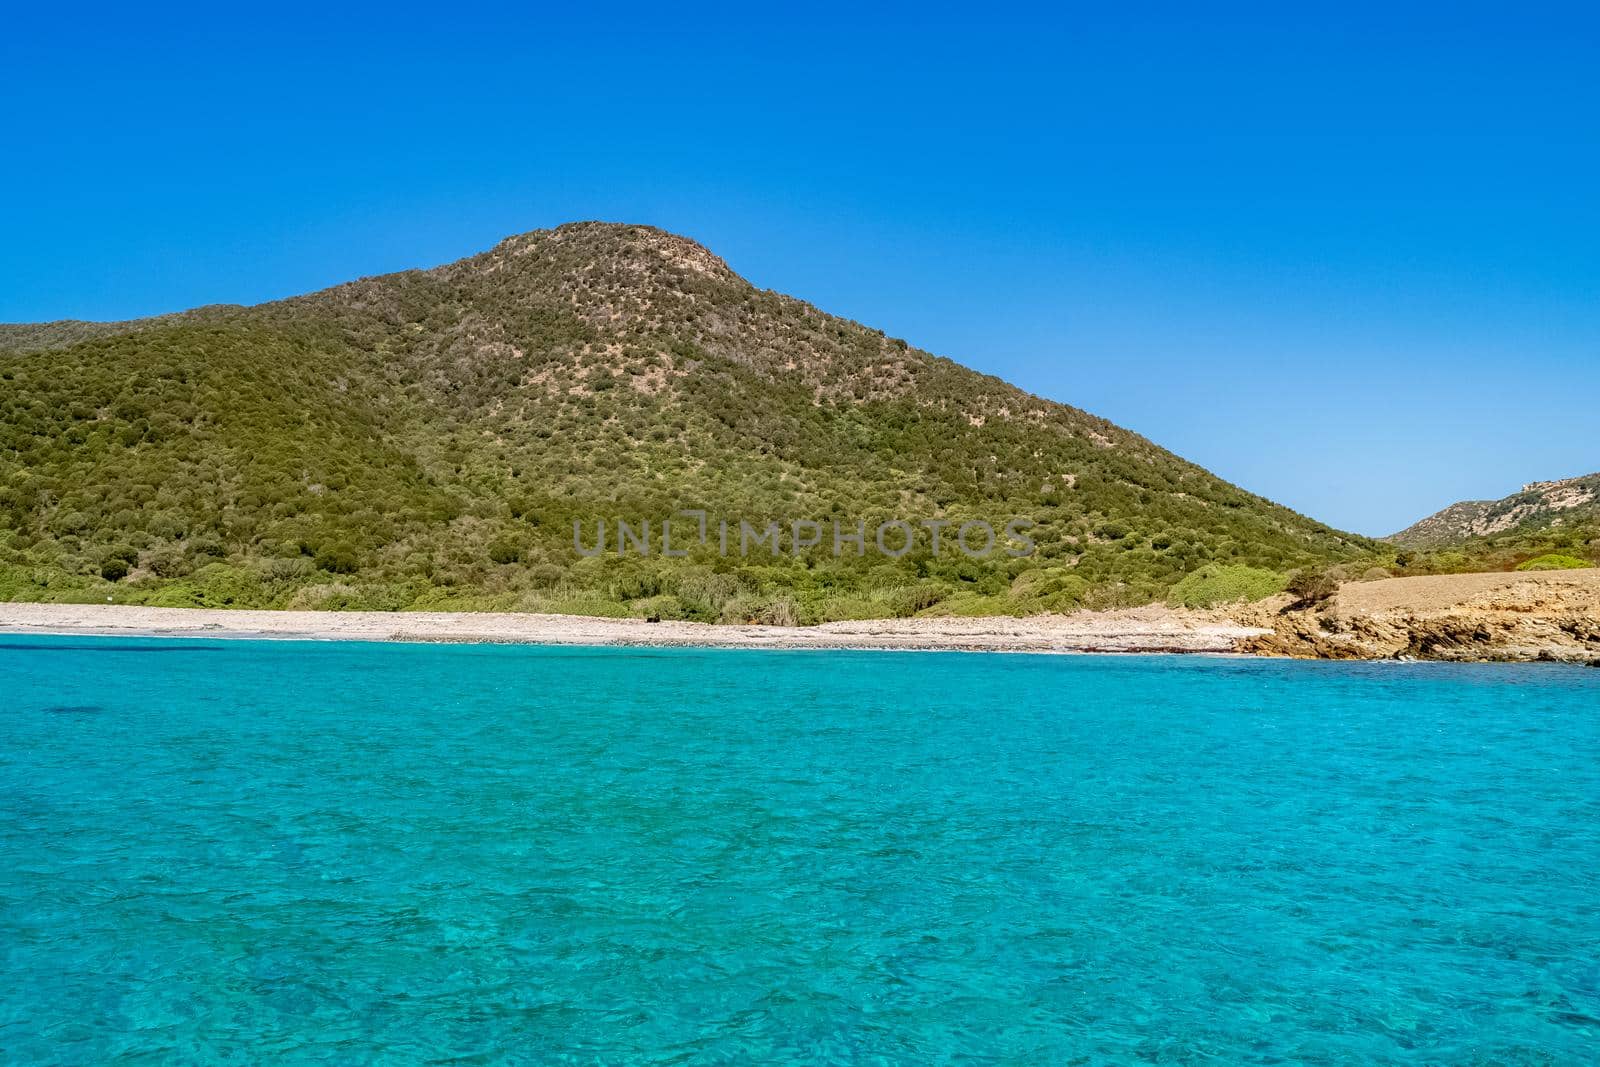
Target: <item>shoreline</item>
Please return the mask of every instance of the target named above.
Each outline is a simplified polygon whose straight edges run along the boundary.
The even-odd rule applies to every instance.
[[[1242,654],[1241,643],[1271,631],[1200,613],[1161,608],[1029,617],[888,619],[829,623],[808,627],[718,624],[542,614],[451,612],[341,612],[157,608],[117,605],[0,603],[0,634],[158,638],[196,638],[619,647],[754,648],[793,650],[973,651],[1070,654]]]
[[[1576,662],[1600,665],[1600,569],[1543,572],[1499,572],[1407,577],[1344,583],[1328,601],[1309,606],[1292,603],[1287,595],[1214,609],[1187,609],[1155,604],[1111,611],[1012,617],[921,617],[825,623],[805,628],[530,613],[410,611],[397,612],[176,608],[100,604],[0,603],[0,634],[506,644],[601,647],[655,647],[1115,654],[1243,655],[1334,660],[1440,660],[1460,662]]]

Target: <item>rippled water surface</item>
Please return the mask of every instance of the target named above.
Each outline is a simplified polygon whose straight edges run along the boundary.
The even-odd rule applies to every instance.
[[[314,643],[15,638],[0,646],[0,1061],[27,1062],[493,1062],[1594,1063],[1600,1042],[1600,671],[1568,668],[1301,664],[1231,660],[871,653],[589,650]]]

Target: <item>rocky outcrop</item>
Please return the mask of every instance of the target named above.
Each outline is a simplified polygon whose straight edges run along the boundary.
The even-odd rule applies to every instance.
[[[1345,584],[1331,601],[1321,607],[1300,609],[1280,603],[1257,608],[1252,619],[1271,627],[1270,633],[1243,640],[1241,650],[1257,654],[1330,659],[1404,658],[1455,661],[1535,661],[1600,662],[1600,569],[1547,573],[1446,575]]]

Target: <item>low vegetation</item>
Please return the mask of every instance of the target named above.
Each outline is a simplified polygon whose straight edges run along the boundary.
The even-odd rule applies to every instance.
[[[1257,601],[1283,591],[1287,584],[1287,576],[1274,571],[1245,566],[1209,564],[1187,575],[1173,586],[1168,596],[1169,601],[1176,605],[1193,608],[1207,608],[1233,603]]]
[[[1515,569],[1519,571],[1538,571],[1588,568],[1595,565],[1592,561],[1558,553],[1552,553],[1536,557],[1519,564]]]

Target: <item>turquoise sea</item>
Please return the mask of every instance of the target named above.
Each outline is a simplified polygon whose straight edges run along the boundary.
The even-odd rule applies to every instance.
[[[1183,658],[545,648],[10,637],[0,639],[0,1062],[23,1063],[844,1063],[1591,1064],[1600,1056],[1600,671],[1582,668],[1298,663]]]

